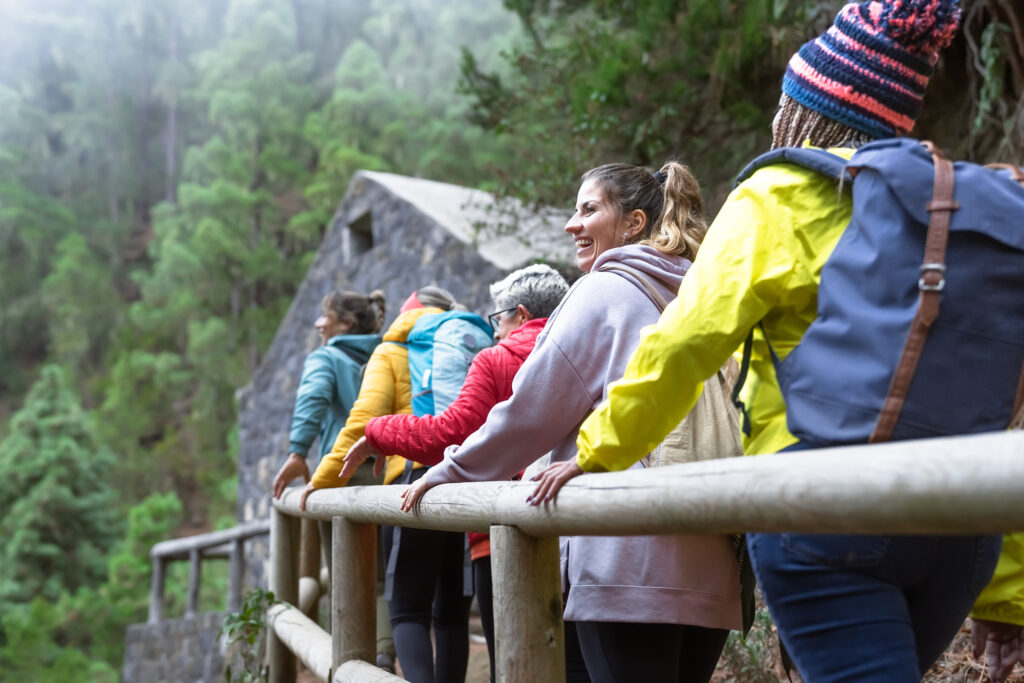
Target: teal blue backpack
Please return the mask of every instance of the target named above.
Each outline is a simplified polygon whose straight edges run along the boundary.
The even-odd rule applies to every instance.
[[[412,413],[417,416],[441,414],[459,394],[472,360],[479,351],[492,345],[493,337],[489,324],[478,315],[465,311],[449,311],[442,313],[425,315],[419,318],[407,337],[407,344],[412,393]]]

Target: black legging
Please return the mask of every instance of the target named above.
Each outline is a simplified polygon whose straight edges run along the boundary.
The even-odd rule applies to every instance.
[[[565,657],[566,683],[591,683],[581,649],[576,627],[576,622],[564,621]]]
[[[574,622],[588,673],[593,683],[629,683],[633,681],[656,683],[706,683],[712,676],[728,635],[728,630],[671,624],[611,622]]]
[[[474,588],[481,619],[481,625],[486,643],[490,666],[490,676],[489,680],[493,683],[495,679],[495,652],[493,610],[493,597],[491,571],[491,560],[489,555],[473,561]]]
[[[463,595],[463,581],[466,542],[464,533],[401,528],[399,546],[389,607],[393,635],[398,658],[404,677],[413,683],[460,683],[465,680],[469,652],[468,621],[472,596]],[[436,646],[436,659],[431,643],[430,630],[432,624]],[[388,534],[388,556],[393,542]]]

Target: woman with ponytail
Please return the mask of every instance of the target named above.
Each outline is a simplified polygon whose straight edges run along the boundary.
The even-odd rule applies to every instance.
[[[386,302],[383,292],[376,290],[367,295],[345,290],[337,290],[325,296],[315,326],[320,338],[320,346],[307,356],[296,396],[289,439],[289,454],[274,479],[272,487],[274,497],[280,497],[292,480],[301,477],[308,483],[310,479],[310,471],[306,461],[306,454],[314,439],[319,436],[319,464],[329,455],[337,437],[344,427],[360,392],[363,369],[382,340],[380,333],[384,321]],[[378,619],[377,628],[378,663],[386,665],[395,661],[395,651],[390,625],[387,619]],[[372,466],[367,465],[351,477],[354,485],[380,484],[382,480],[374,475]],[[330,560],[330,524],[320,524],[321,541],[325,546],[325,559]],[[384,602],[380,600],[379,608],[385,608]]]
[[[510,398],[494,407],[483,425],[459,446],[448,446],[444,459],[404,493],[403,509],[413,511],[418,500],[431,487],[442,483],[507,479],[549,452],[555,465],[574,462],[578,425],[605,397],[608,385],[622,375],[627,359],[639,341],[641,329],[658,321],[657,298],[673,300],[707,231],[698,183],[686,167],[671,161],[656,172],[625,164],[608,164],[584,173],[574,212],[564,229],[575,242],[578,267],[588,274],[572,286],[538,338],[536,346],[515,377]],[[708,681],[730,630],[741,626],[739,573],[731,542],[726,536],[567,537],[561,540],[568,680],[574,681]]]
[[[796,164],[779,163],[758,168],[734,189],[715,220],[679,295],[644,337],[623,376],[580,429],[574,469],[546,473],[533,497],[551,501],[564,481],[576,473],[626,469],[658,443],[695,404],[703,382],[752,335],[749,376],[741,394],[751,426],[743,448],[751,455],[805,447],[787,430],[786,409],[775,374],[772,350],[785,360],[817,315],[818,287],[822,269],[850,220],[853,205],[849,189]],[[957,632],[973,603],[978,648],[988,650],[991,680],[1001,681],[1024,654],[1024,593],[1020,571],[1024,550],[1020,536],[1007,536],[1003,559],[989,588],[979,594],[995,568],[1000,545],[999,536],[915,536],[754,533],[747,536],[753,568],[784,644],[805,681],[918,682]],[[893,0],[847,3],[827,33],[805,44],[792,58],[782,82],[783,97],[772,127],[773,147],[801,145],[822,148],[849,159],[861,142],[908,134],[920,110],[925,88],[940,53],[957,30],[961,10],[955,0]]]
[[[290,481],[302,475],[308,483],[310,476],[306,454],[315,437],[319,437],[319,459],[329,453],[337,435],[343,426],[359,392],[362,368],[381,339],[379,332],[383,324],[386,303],[383,292],[376,290],[368,295],[350,291],[337,290],[325,296],[321,304],[321,313],[314,325],[320,337],[320,346],[307,356],[297,392],[291,425],[289,455],[273,481],[273,494],[278,498]]]

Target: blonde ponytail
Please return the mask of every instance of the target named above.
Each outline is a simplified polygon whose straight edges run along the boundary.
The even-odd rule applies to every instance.
[[[643,167],[619,163],[607,164],[590,170],[581,177],[583,181],[593,180],[622,217],[637,209],[643,211],[647,219],[644,230],[630,242],[651,246],[665,254],[682,256],[692,261],[707,230],[699,184],[686,165],[670,160],[655,175]]]
[[[692,261],[696,256],[701,243],[707,231],[707,225],[703,212],[703,204],[698,183],[690,170],[685,166],[675,161],[669,161],[662,166],[656,177],[664,177],[661,214],[655,224],[651,236],[641,242],[654,247],[663,253],[679,255]]]

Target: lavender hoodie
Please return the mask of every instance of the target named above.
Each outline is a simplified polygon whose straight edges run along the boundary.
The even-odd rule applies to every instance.
[[[609,250],[597,258],[591,272],[575,284],[551,316],[532,353],[514,378],[512,397],[494,407],[483,425],[460,445],[446,448],[444,460],[425,474],[430,484],[507,479],[550,451],[552,463],[575,458],[577,432],[583,420],[606,396],[606,386],[622,376],[643,327],[656,323],[660,312],[641,286],[619,273],[597,271],[602,265],[617,262],[642,273],[667,301],[673,299],[691,262],[681,257],[667,256],[648,246],[630,245]],[[573,621],[613,621],[687,624],[715,628],[741,628],[740,589],[736,561],[727,536],[679,536],[563,537],[561,543],[563,590],[567,592],[565,619]]]

